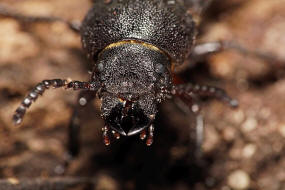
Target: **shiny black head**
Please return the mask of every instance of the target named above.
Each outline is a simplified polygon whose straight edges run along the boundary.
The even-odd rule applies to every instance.
[[[93,79],[99,79],[103,87],[100,93],[100,97],[102,101],[101,112],[107,126],[108,126],[113,130],[123,135],[131,136],[138,133],[150,126],[154,119],[157,112],[157,106],[165,97],[171,86],[169,67],[170,63],[168,58],[162,51],[157,48],[147,44],[133,40],[129,40],[112,44],[106,48],[99,54],[96,67],[97,72]]]
[[[129,136],[134,135],[140,132],[146,128],[150,126],[154,119],[157,110],[155,97],[150,94],[138,100],[134,101],[125,100],[120,98],[114,97],[110,95],[105,94],[103,97],[102,106],[102,113],[106,123],[111,129],[125,136]]]

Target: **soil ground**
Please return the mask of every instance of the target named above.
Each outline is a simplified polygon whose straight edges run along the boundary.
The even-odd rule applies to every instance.
[[[23,25],[11,19],[0,18],[0,169],[0,189],[21,189],[21,184],[42,184],[42,189],[131,189],[144,189],[211,190],[249,189],[256,190],[285,190],[285,78],[284,71],[285,61],[277,65],[275,61],[265,61],[246,54],[242,54],[235,51],[226,51],[206,58],[182,74],[183,79],[188,82],[214,85],[224,88],[230,95],[239,100],[240,106],[236,109],[231,109],[218,101],[206,99],[200,102],[203,107],[201,113],[204,117],[205,131],[202,156],[195,154],[195,117],[187,115],[172,101],[167,101],[162,104],[155,125],[155,143],[149,148],[138,137],[122,138],[107,147],[102,143],[101,132],[103,122],[100,117],[98,100],[86,107],[82,116],[81,143],[82,147],[79,157],[75,159],[67,169],[66,174],[60,177],[55,172],[55,168],[62,163],[67,140],[67,127],[77,95],[76,91],[50,90],[34,104],[27,114],[22,125],[18,127],[13,126],[11,118],[14,111],[28,91],[36,84],[44,79],[61,78],[71,78],[75,80],[88,80],[90,65],[81,49],[80,37],[62,23]],[[221,40],[234,41],[250,49],[269,53],[280,60],[285,60],[285,0],[217,0],[210,8],[201,27],[198,42]],[[70,20],[82,20],[91,4],[89,0],[2,0],[0,1],[28,15],[49,15],[58,16]],[[71,185],[82,178],[93,179],[91,184]],[[66,183],[69,187],[62,185]]]

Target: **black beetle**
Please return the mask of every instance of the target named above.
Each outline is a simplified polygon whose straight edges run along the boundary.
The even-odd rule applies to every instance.
[[[117,138],[121,135],[128,136],[139,134],[141,139],[147,138],[146,144],[151,145],[153,141],[154,121],[157,111],[157,106],[166,98],[177,96],[191,108],[193,104],[192,99],[196,96],[211,96],[228,103],[233,107],[237,107],[237,101],[232,99],[221,89],[213,87],[188,84],[174,84],[174,67],[180,65],[191,56],[200,56],[212,52],[221,50],[225,44],[217,42],[202,44],[194,46],[196,34],[196,25],[194,21],[206,5],[200,5],[201,1],[193,0],[185,1],[163,0],[120,0],[106,1],[100,0],[94,4],[83,21],[82,25],[78,27],[73,23],[54,17],[28,17],[7,11],[0,10],[0,14],[29,22],[39,22],[62,21],[68,24],[71,29],[80,32],[83,48],[94,64],[91,78],[89,82],[71,81],[59,79],[45,80],[36,85],[34,89],[26,96],[21,104],[17,109],[13,117],[14,124],[20,124],[26,111],[30,106],[46,89],[63,87],[67,89],[83,90],[79,103],[84,105],[98,95],[102,103],[101,108],[102,116],[105,121],[105,127],[103,127],[103,138],[106,145],[110,144],[109,132]],[[75,131],[77,125],[71,122],[71,131]],[[70,151],[76,153],[77,147]]]

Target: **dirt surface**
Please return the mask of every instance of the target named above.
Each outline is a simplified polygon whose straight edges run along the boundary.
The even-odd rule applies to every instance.
[[[11,19],[0,18],[0,178],[0,189],[20,189],[20,184],[44,184],[38,189],[105,189],[109,190],[122,189],[173,189],[182,190],[191,189],[195,190],[214,189],[220,190],[241,189],[264,190],[285,190],[285,80],[283,64],[277,65],[275,61],[266,61],[233,51],[227,51],[210,56],[182,74],[185,81],[214,85],[225,88],[229,94],[239,100],[240,104],[239,108],[234,110],[219,102],[211,100],[201,100],[205,125],[205,134],[203,144],[203,156],[199,157],[195,152],[195,117],[186,115],[173,101],[167,101],[162,104],[155,125],[155,143],[149,148],[136,136],[115,141],[108,147],[102,144],[101,129],[103,122],[100,117],[98,100],[86,107],[82,117],[81,142],[82,148],[79,157],[72,161],[64,176],[59,177],[55,171],[58,165],[62,164],[67,140],[67,128],[77,93],[72,91],[50,90],[33,105],[27,114],[22,125],[18,127],[13,126],[11,119],[13,113],[30,88],[44,79],[61,78],[71,78],[75,80],[88,80],[90,64],[81,49],[80,37],[62,23],[23,25]],[[201,34],[198,41],[232,40],[250,49],[269,53],[275,57],[285,60],[285,0],[217,0],[209,10],[201,27]],[[0,1],[28,15],[49,15],[58,16],[70,20],[82,20],[91,4],[89,0],[2,0]]]

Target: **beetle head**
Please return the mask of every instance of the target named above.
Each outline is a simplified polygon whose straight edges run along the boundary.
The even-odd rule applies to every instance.
[[[96,63],[94,80],[99,79],[103,87],[99,94],[102,102],[101,112],[107,126],[108,126],[113,130],[125,136],[130,136],[138,133],[151,125],[155,117],[157,110],[157,104],[166,97],[166,92],[162,89],[169,89],[171,86],[171,75],[168,68],[170,63],[169,58],[157,48],[151,46],[138,41],[123,41],[111,45],[103,50],[98,56]]]

